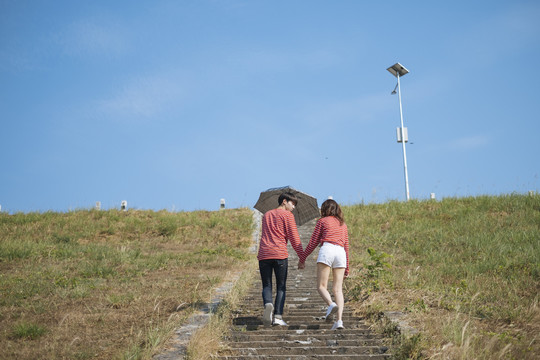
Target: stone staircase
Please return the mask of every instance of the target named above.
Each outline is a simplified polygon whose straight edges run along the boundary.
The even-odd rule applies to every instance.
[[[254,283],[232,320],[230,335],[225,338],[225,349],[221,350],[216,359],[389,359],[388,347],[384,345],[382,336],[372,333],[361,320],[353,315],[351,309],[345,304],[343,319],[345,329],[330,331],[333,321],[328,323],[324,319],[326,305],[316,290],[316,259],[318,248],[314,251],[306,261],[306,267],[303,271],[297,269],[298,257],[289,245],[289,264],[286,301],[283,318],[289,326],[263,326],[262,321],[263,309],[260,278],[257,270]],[[316,222],[315,220],[298,228],[304,249],[308,243]],[[331,292],[331,281],[329,287]]]

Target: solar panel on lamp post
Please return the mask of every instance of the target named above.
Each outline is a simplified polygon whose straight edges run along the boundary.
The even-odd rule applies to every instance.
[[[396,87],[398,90],[398,94],[399,102],[401,127],[398,130],[398,142],[402,143],[403,156],[404,166],[405,186],[406,194],[406,200],[409,201],[410,197],[408,177],[406,151],[405,144],[408,140],[407,130],[408,129],[404,128],[402,109],[401,95],[400,86],[400,78],[410,72],[399,63],[397,63],[386,69],[397,78],[397,84],[391,94],[396,94]]]

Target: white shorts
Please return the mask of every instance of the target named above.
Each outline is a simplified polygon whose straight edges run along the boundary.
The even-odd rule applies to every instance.
[[[344,247],[330,243],[324,242],[318,254],[317,263],[322,263],[332,268],[346,268],[347,263],[346,254]]]

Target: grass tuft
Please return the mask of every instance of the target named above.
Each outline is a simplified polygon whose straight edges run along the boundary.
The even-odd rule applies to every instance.
[[[46,328],[36,324],[28,323],[19,323],[14,326],[12,332],[13,337],[19,339],[25,339],[34,340],[40,337],[46,333]]]

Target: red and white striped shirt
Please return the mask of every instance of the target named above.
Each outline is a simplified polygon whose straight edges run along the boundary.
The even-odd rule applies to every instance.
[[[303,256],[303,251],[294,216],[290,211],[278,208],[266,212],[262,220],[262,232],[257,259],[259,260],[272,259],[284,259],[288,258],[287,241],[289,241],[299,257]]]
[[[346,224],[341,225],[338,219],[333,216],[327,216],[318,220],[309,243],[300,259],[301,262],[305,262],[306,258],[310,255],[317,246],[327,242],[344,247],[346,252],[347,262],[346,272],[348,275],[349,269],[349,248],[348,229]]]

